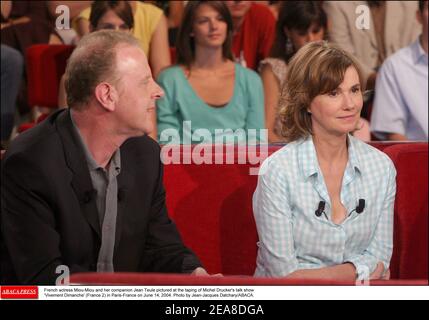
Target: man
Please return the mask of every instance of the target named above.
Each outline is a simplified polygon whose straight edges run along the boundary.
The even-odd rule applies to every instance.
[[[232,16],[234,25],[233,52],[237,62],[243,66],[254,70],[258,69],[260,61],[266,58],[269,54],[274,40],[275,32],[275,26],[276,22],[274,16],[268,7],[264,5],[252,3],[252,1],[224,1],[228,7]]]
[[[423,31],[421,35],[414,43],[407,47],[402,49],[387,59],[381,68],[377,79],[374,105],[371,120],[371,130],[376,137],[383,140],[419,140],[428,141],[428,1],[419,1],[419,9],[417,12],[417,19],[423,26]]]
[[[164,94],[153,80],[146,56],[136,40],[125,33],[110,31],[99,31],[84,37],[69,59],[65,82],[69,109],[58,111],[38,126],[19,136],[12,144],[2,162],[2,194],[1,231],[4,244],[1,256],[3,283],[54,284],[58,276],[55,269],[61,265],[67,266],[71,272],[157,272],[207,274],[194,254],[184,247],[174,224],[167,216],[160,151],[158,144],[144,134],[152,130],[151,114],[155,111],[155,101]]]

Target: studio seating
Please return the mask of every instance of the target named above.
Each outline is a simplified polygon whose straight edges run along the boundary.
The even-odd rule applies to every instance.
[[[396,145],[386,148],[384,151],[393,161],[397,170],[397,192],[395,206],[394,229],[394,250],[391,265],[391,277],[397,279],[428,279],[428,164],[428,143],[420,143],[422,144],[402,145]]]
[[[226,275],[252,275],[255,269],[258,238],[252,210],[252,197],[257,181],[257,176],[248,174],[251,167],[248,161],[244,164],[229,165],[225,164],[170,164],[165,166],[165,175],[164,180],[167,193],[167,207],[172,218],[176,223],[184,241],[197,255],[210,273],[222,273]],[[404,144],[382,143],[378,142],[373,145],[391,156],[397,168],[398,174],[398,194],[395,206],[395,231],[394,250],[391,271],[392,279],[427,279],[428,257],[427,244],[428,240],[427,225],[428,207],[427,186],[428,182],[427,167],[427,159],[428,147],[427,143],[421,144],[408,143]],[[282,146],[275,146],[268,149],[270,155]],[[181,151],[183,157],[191,151]]]
[[[65,71],[67,60],[73,51],[75,46],[67,45],[59,45],[37,44],[27,48],[26,55],[28,98],[29,107],[43,107],[51,109],[58,109],[58,96],[60,80]],[[20,133],[32,127],[36,124],[44,119],[46,115],[42,115],[40,119],[33,123],[27,123],[23,124],[18,128],[18,132]]]

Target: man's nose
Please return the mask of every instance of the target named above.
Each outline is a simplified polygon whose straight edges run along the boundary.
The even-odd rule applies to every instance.
[[[154,88],[152,96],[153,99],[157,100],[163,97],[164,97],[165,94],[162,88],[154,81],[153,80],[154,86]]]

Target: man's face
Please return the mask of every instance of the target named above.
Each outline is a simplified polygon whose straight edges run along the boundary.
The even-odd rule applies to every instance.
[[[146,57],[143,51],[139,48],[131,46],[122,46],[117,49],[117,76],[119,79],[116,89],[118,90],[118,99],[115,110],[115,117],[118,126],[119,134],[130,136],[139,136],[150,133],[155,129],[153,121],[156,106],[155,101],[163,96],[163,91],[156,83],[152,77],[151,71]]]
[[[225,5],[226,4],[230,11],[231,15],[233,19],[240,19],[244,17],[246,15],[252,4],[252,1],[224,1]]]

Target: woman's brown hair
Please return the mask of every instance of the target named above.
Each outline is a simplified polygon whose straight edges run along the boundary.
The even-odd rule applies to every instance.
[[[308,112],[311,103],[316,96],[328,93],[338,88],[343,81],[346,70],[350,67],[354,67],[358,71],[362,93],[366,84],[363,75],[361,68],[357,60],[353,56],[336,45],[330,44],[325,41],[318,41],[307,44],[298,51],[291,60],[289,64],[286,80],[280,97],[279,106],[280,112],[279,116],[281,124],[281,133],[288,143],[312,135],[312,123],[311,116]]]

